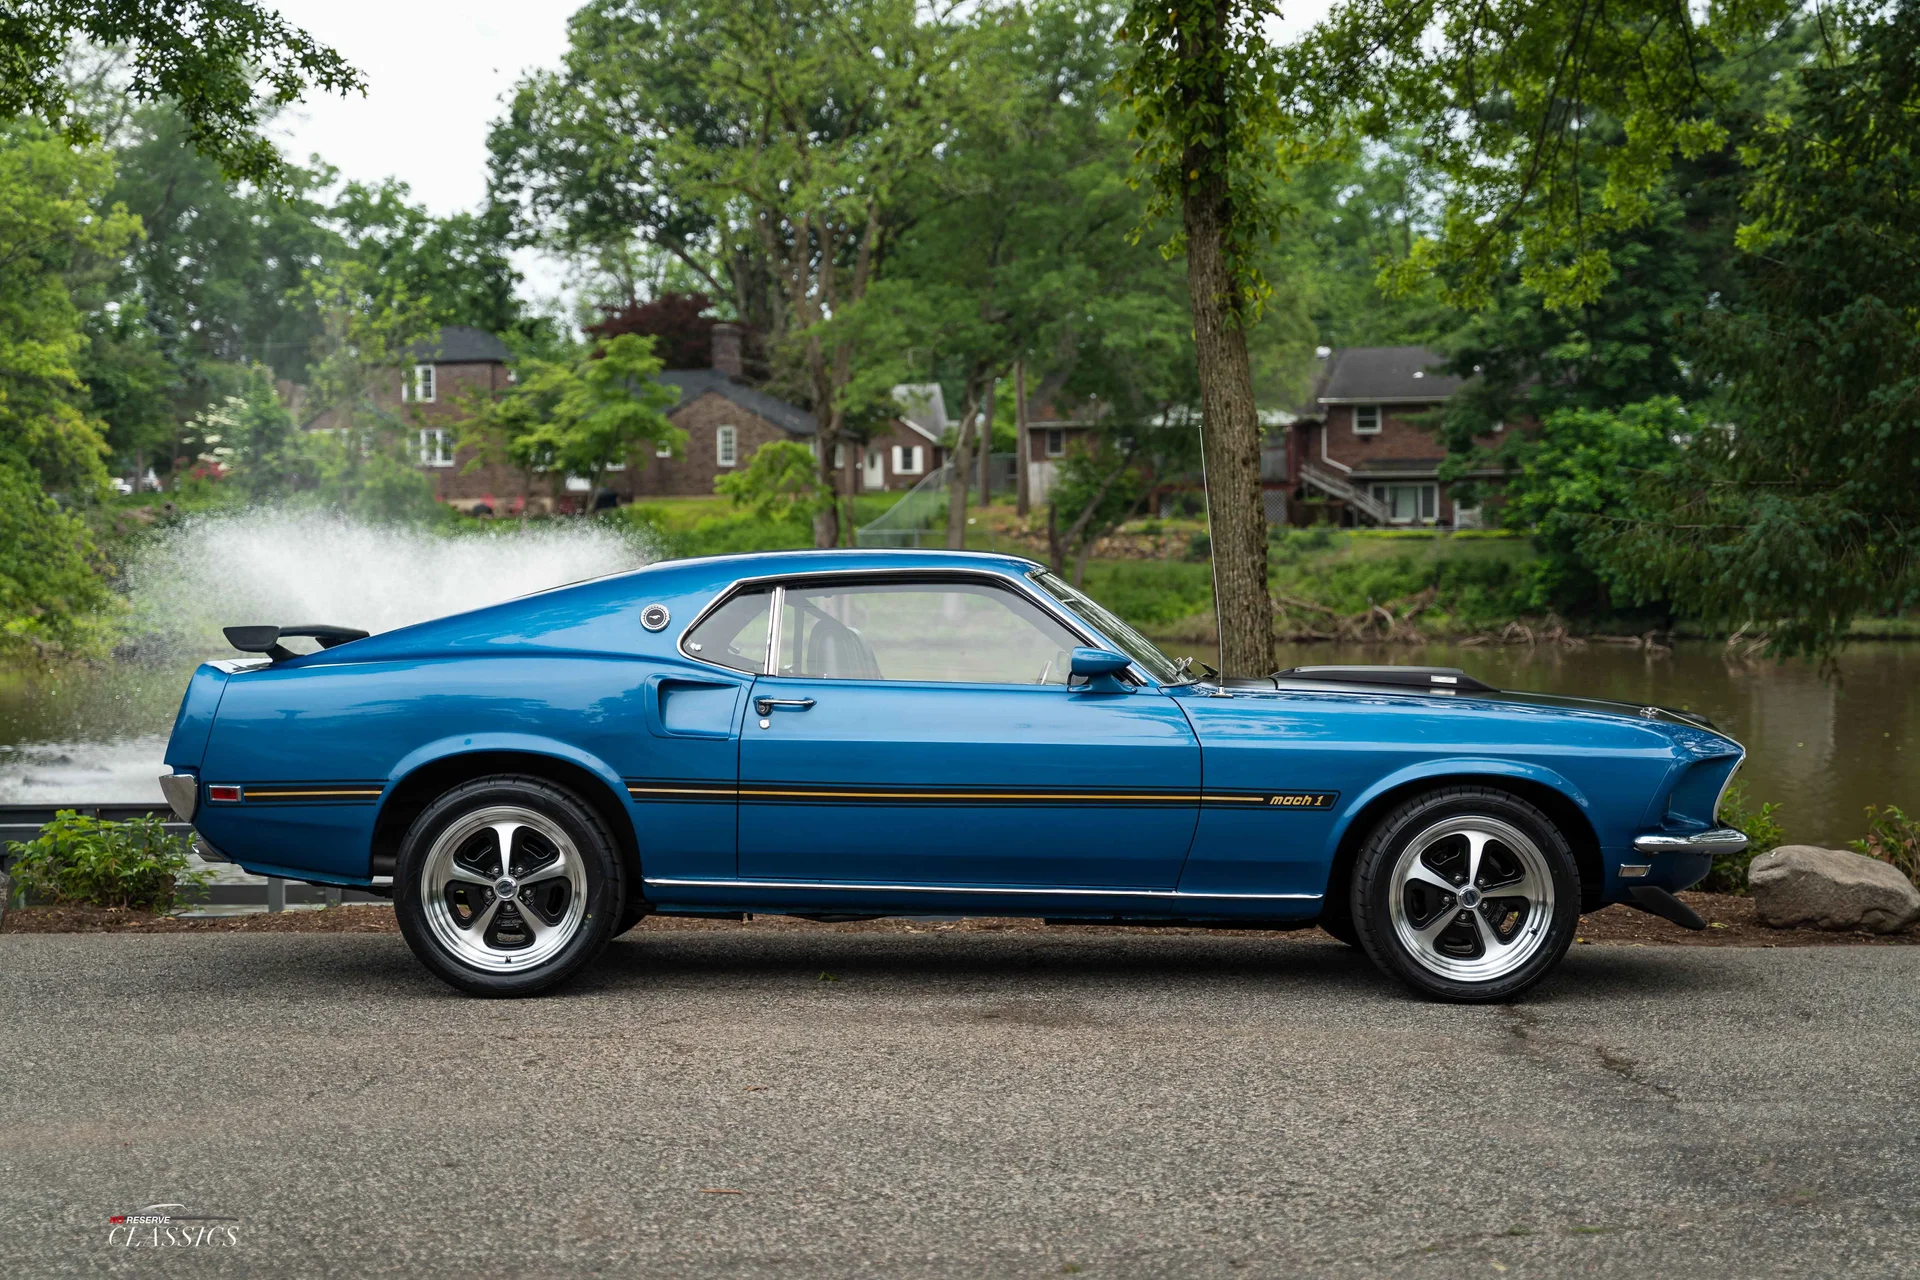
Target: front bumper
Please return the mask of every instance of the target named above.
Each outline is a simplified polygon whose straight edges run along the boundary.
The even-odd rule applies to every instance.
[[[1636,852],[1649,857],[1664,854],[1726,855],[1740,853],[1748,847],[1748,837],[1737,829],[1723,827],[1685,834],[1652,834],[1636,837],[1632,844]]]
[[[174,773],[160,776],[158,780],[161,789],[170,806],[182,822],[192,822],[197,806],[199,779],[191,774]]]

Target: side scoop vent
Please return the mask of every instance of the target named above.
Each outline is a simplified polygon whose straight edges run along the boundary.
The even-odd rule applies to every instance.
[[[306,637],[315,639],[324,650],[352,641],[365,638],[371,633],[360,629],[322,624],[302,624],[284,627],[267,625],[225,627],[222,633],[233,647],[243,652],[265,654],[272,661],[277,662],[299,656],[279,643],[282,637]]]
[[[1456,668],[1404,665],[1322,665],[1297,667],[1274,672],[1271,678],[1282,688],[1290,681],[1388,686],[1445,693],[1466,692],[1495,692],[1494,688]]]

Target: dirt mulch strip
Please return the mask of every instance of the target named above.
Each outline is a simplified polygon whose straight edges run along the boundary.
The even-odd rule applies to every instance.
[[[1688,892],[1678,895],[1710,924],[1706,931],[1694,932],[1626,906],[1614,905],[1583,917],[1576,941],[1584,944],[1777,947],[1783,946],[1912,945],[1920,942],[1920,931],[1909,929],[1893,935],[1770,928],[1756,922],[1752,900],[1736,896]],[[191,919],[126,910],[83,907],[31,907],[8,910],[0,927],[6,933],[128,932],[141,933],[247,932],[252,933],[397,933],[393,910],[384,904],[356,905]],[[651,931],[822,931],[853,933],[1039,932],[1060,928],[1033,918],[972,918],[954,921],[891,917],[870,921],[814,922],[786,916],[759,915],[745,921],[671,916],[652,916],[639,927]],[[1142,932],[1136,927],[1091,924],[1065,926],[1075,932],[1109,934]],[[1168,927],[1163,933],[1251,935],[1265,931]],[[1318,929],[1299,933],[1302,939],[1333,941]]]

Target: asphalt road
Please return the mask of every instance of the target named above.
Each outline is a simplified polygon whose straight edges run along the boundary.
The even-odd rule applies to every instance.
[[[1920,948],[1763,950],[1578,947],[1551,983],[1517,1007],[1462,1009],[1410,1000],[1337,944],[1282,937],[1021,934],[641,933],[560,997],[512,1003],[466,1000],[425,976],[396,937],[360,935],[0,936],[0,1274],[879,1276],[1815,1276],[1913,1275],[1920,1253]],[[234,1244],[131,1249],[109,1242],[109,1216],[163,1201],[234,1218]]]

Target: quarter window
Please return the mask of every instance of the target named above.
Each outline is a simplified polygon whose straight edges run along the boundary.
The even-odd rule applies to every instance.
[[[758,673],[765,671],[767,656],[768,624],[771,614],[772,590],[763,588],[737,594],[706,617],[687,634],[685,649],[695,657],[743,672]]]
[[[1071,651],[1078,642],[1069,630],[1035,603],[1006,589],[970,582],[871,582],[786,586],[776,632],[776,673],[783,676],[966,683],[1065,685],[1068,681]]]
[[[716,429],[716,443],[715,448],[716,464],[721,467],[731,468],[737,465],[737,429],[731,425],[723,425]]]

